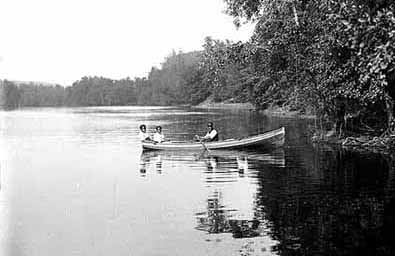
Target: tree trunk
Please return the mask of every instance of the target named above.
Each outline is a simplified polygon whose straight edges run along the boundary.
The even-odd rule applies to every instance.
[[[394,109],[394,100],[390,95],[386,93],[385,96],[385,101],[387,117],[387,122],[388,130],[390,134],[395,134],[395,128]]]
[[[298,14],[297,13],[295,1],[294,0],[292,7],[294,15],[294,19],[297,27],[298,26],[299,26]]]

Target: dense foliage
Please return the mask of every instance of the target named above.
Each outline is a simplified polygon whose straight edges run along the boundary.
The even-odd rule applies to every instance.
[[[366,1],[360,0],[224,0],[227,13],[234,17],[236,26],[240,26],[245,22],[255,22],[255,30],[250,40],[246,43],[215,40],[209,37],[205,39],[202,52],[172,53],[159,68],[152,68],[147,78],[113,80],[100,77],[85,77],[65,89],[59,86],[53,88],[29,85],[16,85],[8,81],[1,82],[1,105],[10,108],[22,106],[66,105],[71,106],[112,105],[164,105],[197,104],[207,99],[217,101],[240,102],[252,102],[260,109],[277,106],[309,113],[316,114],[320,120],[329,121],[338,132],[345,130],[383,130],[394,132],[395,66],[395,4],[393,0]]]
[[[243,47],[250,49],[248,57],[255,67],[249,77],[258,78],[254,84],[255,103],[264,108],[269,104],[284,105],[297,109],[314,112],[320,117],[333,122],[338,131],[347,126],[350,130],[350,118],[359,127],[363,126],[369,129],[374,125],[383,126],[385,121],[388,128],[394,130],[395,68],[395,20],[394,15],[395,5],[394,1],[381,0],[377,1],[347,0],[336,1],[330,0],[225,0],[228,14],[234,16],[236,25],[240,25],[244,21],[255,21],[257,25],[253,37]]]

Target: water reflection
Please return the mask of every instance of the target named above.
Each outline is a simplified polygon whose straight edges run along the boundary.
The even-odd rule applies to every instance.
[[[182,152],[144,152],[141,158],[144,163],[155,170],[172,171],[171,166],[179,163],[187,169],[197,165],[205,167],[203,179],[206,185],[207,198],[202,210],[195,212],[196,224],[195,229],[210,234],[232,234],[232,238],[245,238],[264,237],[270,240],[271,250],[281,255],[310,255],[314,254],[325,255],[393,255],[395,240],[390,233],[395,227],[395,207],[394,190],[395,184],[394,159],[390,157],[384,159],[377,155],[364,155],[342,150],[316,148],[312,151],[289,151],[280,149],[272,152],[246,151],[215,151],[194,153]]]
[[[260,222],[256,219],[236,219],[234,213],[241,209],[228,209],[224,203],[222,199],[222,192],[216,190],[211,197],[207,199],[207,211],[196,213],[197,220],[198,224],[197,223],[196,229],[210,233],[232,233],[233,238],[238,238],[253,237],[261,235],[258,229]]]
[[[207,169],[207,173],[211,173],[215,172],[220,173],[231,171],[232,173],[236,171],[242,176],[249,170],[249,161],[254,163],[257,162],[263,163],[269,165],[274,165],[280,168],[285,166],[284,150],[280,148],[269,152],[253,150],[226,150],[198,151],[143,151],[140,156],[139,169],[141,173],[146,173],[147,168],[154,168],[156,172],[161,173],[163,162],[168,162],[169,164],[182,163],[187,167],[194,166],[199,163],[204,165]],[[254,166],[251,170],[255,171]]]
[[[394,197],[393,191],[387,191],[387,181],[392,179],[386,162],[379,156],[365,155],[344,151],[317,151],[315,157],[320,160],[299,168],[292,168],[292,161],[280,176],[276,170],[270,170],[259,173],[260,188],[257,195],[257,205],[256,214],[268,219],[272,224],[273,235],[279,242],[275,249],[282,254],[305,255],[317,254],[324,255],[392,255],[395,243],[384,241],[380,237],[391,237],[384,234],[388,228],[393,228],[394,218],[392,201]],[[387,196],[392,200],[386,201]],[[317,175],[310,175],[316,171]]]
[[[158,174],[161,174],[162,172],[162,156],[159,154],[154,154],[156,155],[150,154],[148,154],[143,152],[140,157],[139,168],[139,170],[142,176],[145,176],[147,169],[151,163],[154,166],[155,170]]]
[[[248,170],[248,161],[246,156],[245,155],[244,159],[239,157],[236,157],[237,165],[238,167],[238,171],[240,175],[240,177],[244,177],[244,173]]]
[[[195,229],[209,233],[207,234],[231,233],[233,238],[250,238],[260,236],[267,233],[268,226],[266,220],[260,220],[255,216],[256,204],[256,194],[258,190],[258,172],[264,171],[264,167],[272,166],[278,168],[284,168],[285,162],[284,152],[281,148],[270,152],[266,152],[253,150],[245,151],[228,150],[224,151],[181,152],[163,151],[153,151],[143,152],[140,159],[140,173],[145,173],[147,169],[152,169],[161,174],[163,161],[165,166],[170,166],[176,164],[181,164],[187,167],[192,167],[198,165],[205,166],[204,179],[206,185],[207,197],[205,210],[201,211],[195,213],[197,223]],[[170,168],[164,172],[172,170]]]

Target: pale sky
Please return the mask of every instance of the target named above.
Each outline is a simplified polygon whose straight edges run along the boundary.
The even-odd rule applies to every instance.
[[[52,82],[68,85],[84,76],[101,76],[117,79],[128,77],[145,77],[152,66],[159,66],[172,50],[183,51],[201,50],[206,36],[210,36],[216,39],[229,39],[235,41],[246,40],[251,36],[253,25],[245,26],[238,30],[234,26],[231,18],[223,13],[225,6],[222,0],[33,0],[0,0],[0,79]]]

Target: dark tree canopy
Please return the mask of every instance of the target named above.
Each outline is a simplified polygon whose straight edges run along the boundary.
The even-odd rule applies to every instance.
[[[251,46],[250,57],[253,66],[259,67],[251,77],[260,77],[254,84],[255,102],[258,106],[265,108],[274,104],[307,111],[311,110],[320,117],[334,122],[336,130],[346,126],[348,117],[354,117],[364,124],[370,120],[370,125],[382,126],[385,121],[388,128],[394,130],[394,95],[395,34],[394,1],[381,0],[377,1],[347,0],[336,1],[326,0],[262,0],[258,1],[242,0],[225,0],[226,12],[235,18],[235,24],[240,25],[241,20],[256,22],[254,34],[246,45]]]

